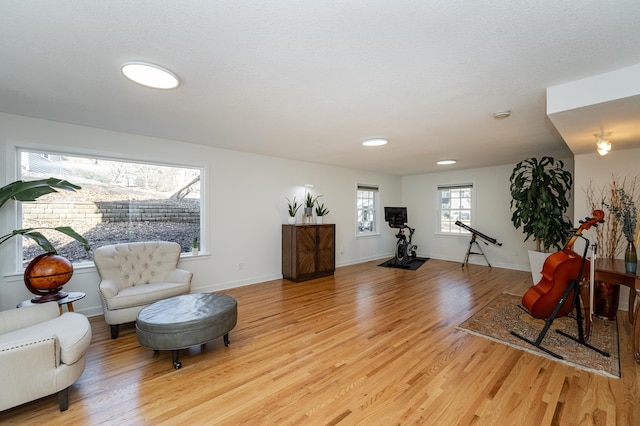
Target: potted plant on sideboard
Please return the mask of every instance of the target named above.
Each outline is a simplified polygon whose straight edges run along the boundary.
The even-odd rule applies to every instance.
[[[288,203],[288,223],[291,224],[295,224],[296,220],[296,215],[298,211],[302,204],[298,204],[296,200],[296,199],[295,195],[292,201],[287,198],[286,199]]]
[[[321,204],[316,202],[316,206],[315,210],[316,216],[316,224],[322,224],[323,222],[323,217],[329,214],[330,211],[325,207],[323,203]]]
[[[564,243],[572,228],[572,221],[565,216],[569,203],[570,193],[573,181],[571,173],[564,169],[564,163],[560,160],[556,160],[550,157],[542,157],[541,159],[529,158],[518,163],[514,168],[510,177],[510,190],[512,199],[510,205],[512,212],[511,220],[516,229],[522,229],[526,235],[524,241],[533,236],[536,244],[536,252],[530,251],[530,259],[534,284],[539,283],[541,270],[550,248],[562,249]]]
[[[303,223],[308,224],[313,224],[313,209],[317,202],[318,198],[323,195],[319,195],[316,197],[312,197],[311,193],[307,192],[305,200],[305,204],[303,218]]]

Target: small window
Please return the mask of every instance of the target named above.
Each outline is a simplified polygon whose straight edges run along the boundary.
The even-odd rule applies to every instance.
[[[357,207],[357,235],[363,235],[374,234],[378,232],[377,220],[378,214],[378,204],[379,192],[377,186],[359,184],[357,187],[356,203]]]
[[[468,226],[471,226],[472,218],[472,204],[473,184],[462,184],[460,185],[446,185],[438,186],[439,200],[439,229],[441,233],[452,234],[468,234],[469,232],[462,227],[456,225],[456,220]]]

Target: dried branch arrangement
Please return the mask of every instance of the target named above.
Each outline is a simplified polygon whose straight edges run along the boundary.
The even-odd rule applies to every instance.
[[[598,248],[599,256],[607,258],[618,258],[618,254],[622,254],[626,247],[627,238],[623,229],[623,223],[618,219],[617,212],[624,208],[625,200],[630,200],[637,204],[640,196],[640,176],[620,178],[613,174],[611,180],[608,184],[598,187],[596,187],[591,180],[585,191],[587,203],[590,210],[601,209],[605,212],[605,223],[595,228],[596,232],[596,241]],[[638,245],[638,241],[640,234],[634,229],[635,241],[636,248]]]

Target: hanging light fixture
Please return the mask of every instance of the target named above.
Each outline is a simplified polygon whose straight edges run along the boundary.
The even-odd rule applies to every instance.
[[[606,155],[611,149],[611,143],[607,140],[604,137],[611,134],[609,133],[605,135],[603,132],[600,132],[593,135],[596,137],[596,142],[597,152],[602,156]]]

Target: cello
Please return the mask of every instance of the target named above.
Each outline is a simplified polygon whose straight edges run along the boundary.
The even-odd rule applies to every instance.
[[[589,261],[585,259],[585,267],[582,271],[582,276],[578,278],[582,261],[582,257],[572,249],[573,245],[582,232],[603,221],[605,213],[601,210],[593,210],[593,218],[587,218],[573,234],[561,251],[552,254],[545,260],[542,271],[542,277],[539,283],[527,290],[522,299],[522,306],[534,317],[540,319],[546,319],[550,317],[572,280],[582,280],[588,277],[589,269]],[[571,312],[576,291],[572,291],[557,313],[556,317],[566,316]]]

